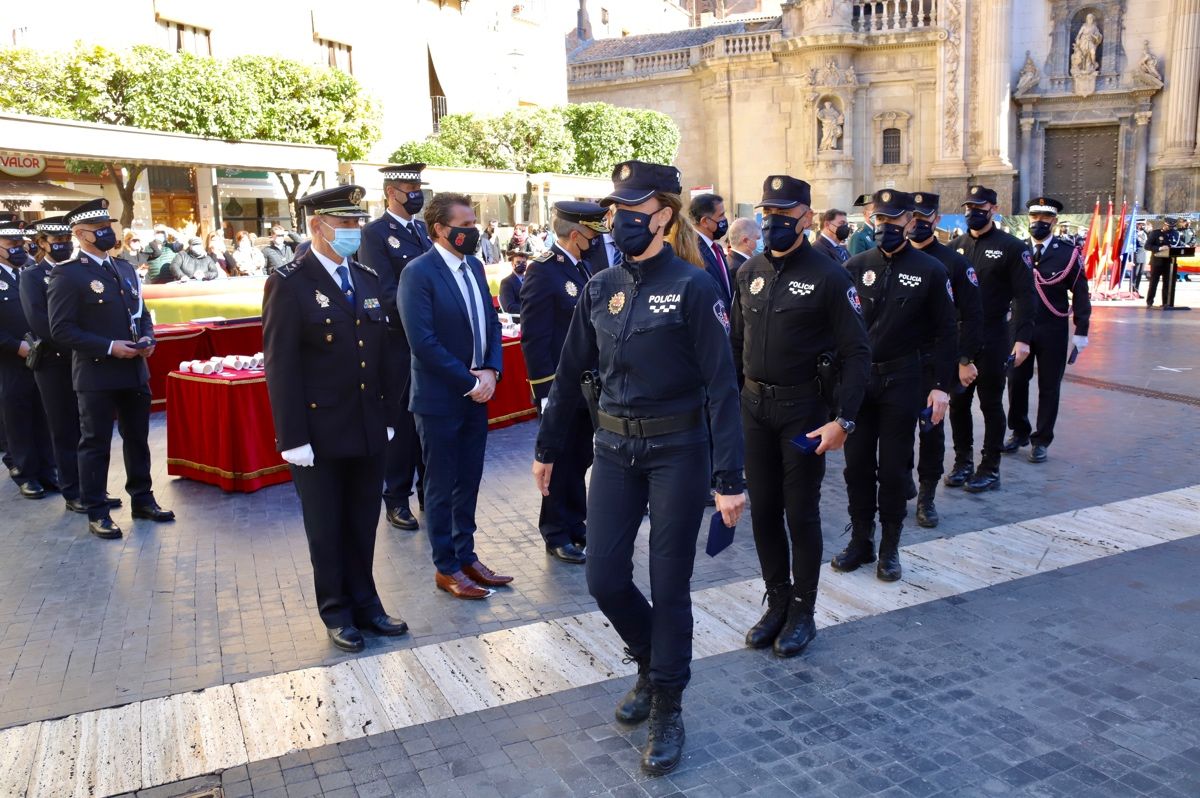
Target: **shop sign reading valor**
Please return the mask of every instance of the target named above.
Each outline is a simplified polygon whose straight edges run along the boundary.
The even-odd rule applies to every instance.
[[[46,169],[46,159],[40,155],[4,150],[0,150],[0,172],[17,177],[31,177],[39,174]]]

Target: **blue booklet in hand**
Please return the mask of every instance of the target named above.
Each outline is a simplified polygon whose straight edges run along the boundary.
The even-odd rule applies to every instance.
[[[726,526],[723,520],[722,514],[718,511],[712,517],[705,551],[708,556],[713,557],[731,545],[734,539],[735,528]]]

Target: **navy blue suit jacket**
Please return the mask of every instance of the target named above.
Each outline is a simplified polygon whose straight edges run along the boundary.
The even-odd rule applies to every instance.
[[[730,287],[732,287],[733,273],[729,271],[729,282],[727,287],[726,279],[712,249],[707,246],[702,238],[697,237],[697,244],[706,265],[706,270],[713,278],[717,285],[718,295],[725,303],[726,308],[730,307],[731,299]],[[727,259],[726,268],[730,268]]]
[[[465,396],[475,387],[476,377],[470,373],[474,344],[469,315],[457,280],[438,250],[434,248],[408,263],[400,275],[397,297],[398,309],[411,350],[411,388],[410,411],[430,415],[453,415],[470,409],[475,403]],[[502,370],[502,350],[501,329],[482,264],[473,256],[467,256],[467,261],[477,287],[482,293],[484,316],[482,320],[486,354],[482,368],[494,369],[498,376]]]

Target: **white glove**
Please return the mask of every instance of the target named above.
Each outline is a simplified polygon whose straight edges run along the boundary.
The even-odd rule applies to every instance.
[[[315,461],[315,454],[310,443],[305,445],[281,452],[281,457],[290,464],[300,467],[310,467],[314,465]]]
[[[548,398],[544,398],[540,400],[540,409],[543,414],[548,404]]]
[[[387,440],[390,441],[394,438],[395,432],[394,428],[390,426],[386,427],[387,436]]]
[[[1073,335],[1072,338],[1073,345],[1080,351],[1082,351],[1088,346],[1089,340],[1087,336]]]

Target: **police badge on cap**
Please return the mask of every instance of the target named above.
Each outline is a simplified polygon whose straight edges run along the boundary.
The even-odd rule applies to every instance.
[[[682,190],[679,171],[675,166],[648,163],[635,160],[631,160],[615,165],[612,175],[614,187],[611,193],[600,201],[600,205],[606,207],[612,204],[635,205],[642,203],[657,193],[680,194]]]

